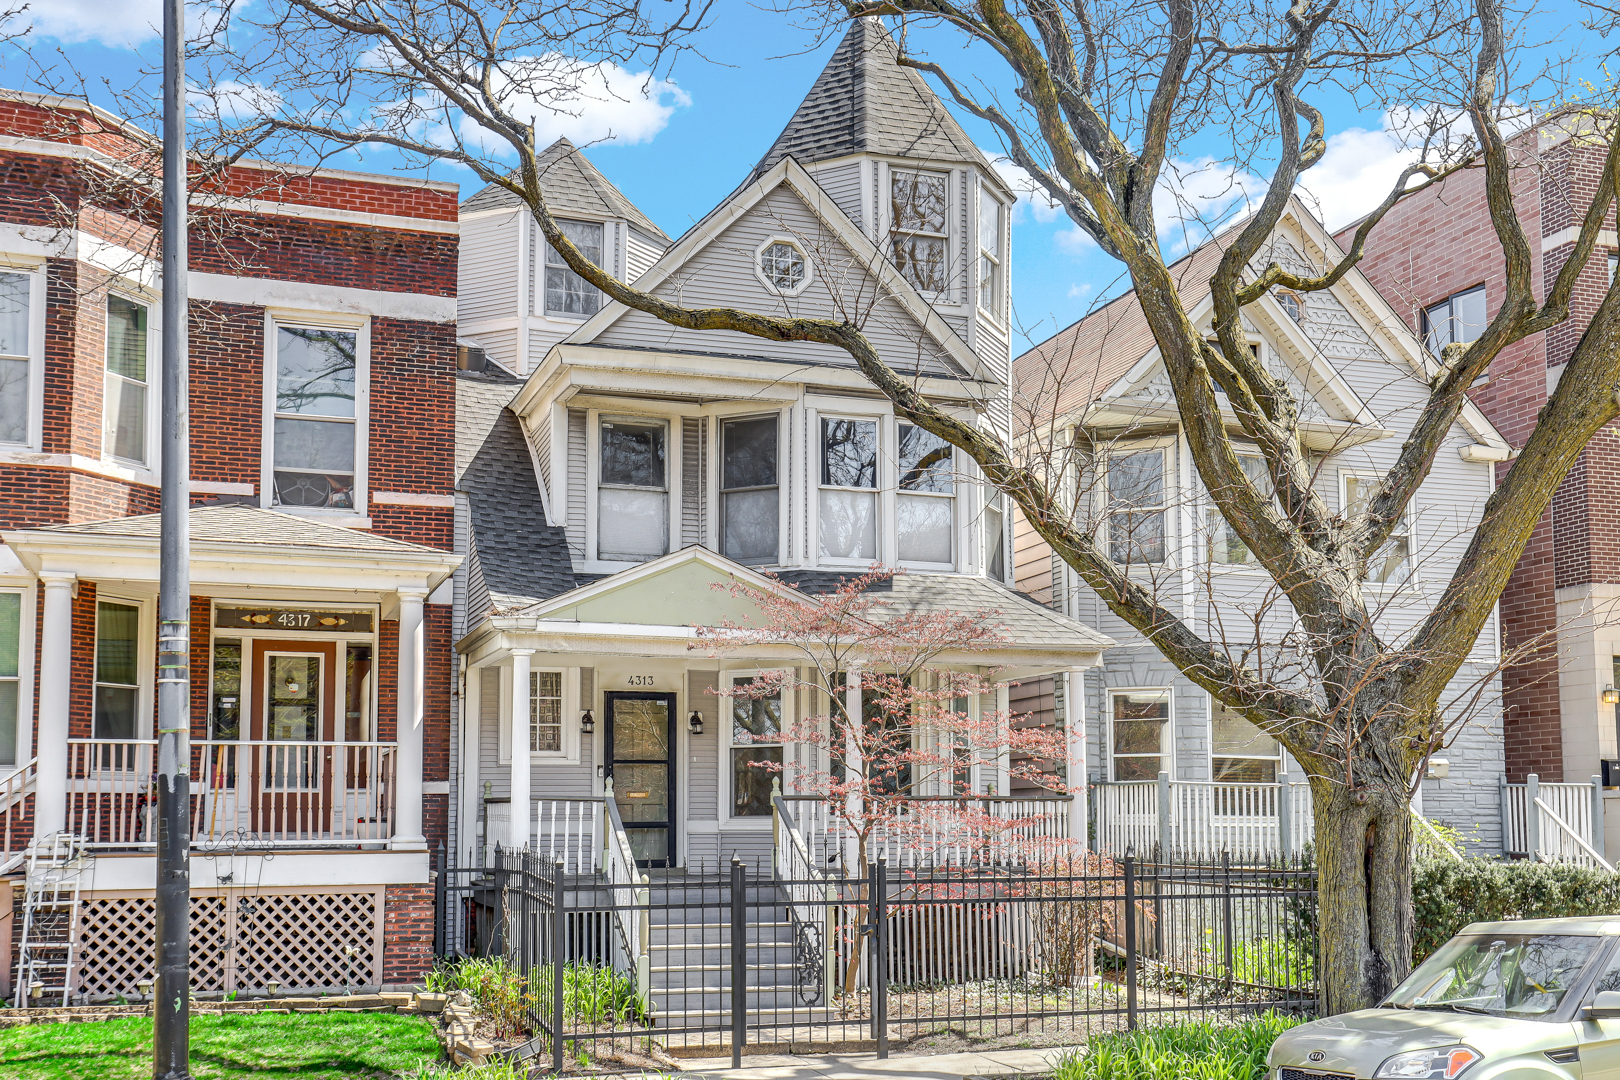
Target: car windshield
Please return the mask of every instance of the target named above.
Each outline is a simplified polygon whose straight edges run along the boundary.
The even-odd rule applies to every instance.
[[[1411,1009],[1445,1009],[1462,1012],[1478,1012],[1523,1019],[1542,1019],[1550,1016],[1605,940],[1600,937],[1545,934],[1493,934],[1456,936],[1426,960],[1386,999],[1386,1006]]]

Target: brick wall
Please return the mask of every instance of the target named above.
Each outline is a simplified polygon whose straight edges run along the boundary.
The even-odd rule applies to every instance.
[[[277,217],[270,226],[263,216],[213,212],[213,232],[194,230],[189,263],[194,271],[317,283],[383,291],[421,293],[450,297],[455,296],[458,236],[450,234],[374,228],[350,223]]]
[[[387,886],[385,896],[383,980],[385,984],[417,983],[433,965],[434,915],[434,892],[432,884]]]
[[[69,738],[93,738],[96,609],[98,591],[96,582],[80,580],[73,604],[72,623],[72,682],[69,699]],[[43,609],[43,589],[39,604]]]
[[[257,491],[261,464],[265,353],[263,308],[194,301],[190,307],[191,477],[201,481],[252,484]]]

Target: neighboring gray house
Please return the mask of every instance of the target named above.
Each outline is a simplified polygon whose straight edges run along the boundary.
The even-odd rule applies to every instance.
[[[1132,547],[1133,571],[1204,634],[1236,643],[1255,633],[1248,616],[1266,602],[1271,580],[1225,526],[1198,481],[1156,345],[1133,293],[1126,293],[1017,359],[1014,392],[1024,436],[1073,449],[1075,513],[1092,520],[1107,543]],[[1174,830],[1193,824],[1237,847],[1262,839],[1256,827],[1279,813],[1276,793],[1215,796],[1211,784],[1274,784],[1286,773],[1294,783],[1291,826],[1296,850],[1308,836],[1310,821],[1303,774],[1273,740],[1219,707],[1117,616],[1020,520],[1014,548],[1019,588],[1120,641],[1097,670],[1054,681],[1052,709],[1062,714],[1066,694],[1082,699],[1087,730],[1086,759],[1099,835],[1142,840],[1158,805],[1132,790],[1167,772],[1175,788]],[[1332,288],[1303,297],[1277,291],[1245,310],[1247,340],[1273,372],[1285,377],[1304,406],[1304,436],[1330,507],[1354,503],[1363,484],[1390,467],[1427,396],[1433,358],[1357,269]],[[1493,467],[1510,449],[1475,406],[1468,404],[1414,499],[1406,523],[1374,565],[1367,587],[1385,640],[1397,640],[1421,619],[1460,558],[1493,485]],[[1499,711],[1490,695],[1489,706],[1471,717],[1420,787],[1422,813],[1458,828],[1487,850],[1499,850],[1503,746]],[[1295,200],[1256,262],[1320,268],[1343,257],[1331,235]],[[1207,327],[1212,315],[1207,283],[1233,230],[1191,253],[1172,268],[1193,323]],[[1483,677],[1494,680],[1498,635],[1494,616],[1453,685],[1459,691]],[[1275,595],[1263,634],[1286,633],[1291,613]],[[1153,535],[1125,533],[1127,519]]]

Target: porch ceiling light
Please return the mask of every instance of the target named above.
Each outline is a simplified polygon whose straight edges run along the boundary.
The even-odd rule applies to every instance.
[[[695,709],[691,711],[688,720],[690,734],[701,735],[703,732],[703,719],[699,711]]]
[[[1620,704],[1620,689],[1612,684],[1605,687],[1602,693],[1602,701],[1606,704]]]
[[[580,722],[580,729],[582,734],[591,735],[594,731],[594,719],[591,710],[587,709],[583,711]]]

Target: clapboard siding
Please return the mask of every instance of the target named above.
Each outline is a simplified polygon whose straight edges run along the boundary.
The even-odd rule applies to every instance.
[[[1053,579],[1050,547],[1028,523],[1021,510],[1013,506],[1013,551],[1016,588],[1041,603],[1051,604],[1053,597]]]
[[[518,232],[516,214],[507,214],[473,219],[460,225],[457,314],[460,323],[488,318],[515,317],[520,313],[518,291]]]
[[[782,299],[770,293],[753,273],[753,253],[768,237],[786,231],[831,246],[836,244],[796,194],[781,186],[725,229],[687,264],[687,271],[653,291],[690,307],[721,306],[769,312],[785,311]],[[832,275],[817,273],[809,287],[791,303],[793,313],[808,317],[844,318],[851,305],[871,304],[873,311],[863,325],[869,339],[891,363],[908,368],[920,359],[923,372],[963,374],[907,312],[889,298],[873,303],[874,283],[853,269],[853,256],[838,251],[829,257],[834,264],[851,263]],[[768,347],[757,338],[730,331],[694,331],[678,329],[642,312],[628,311],[595,339],[602,344],[758,355],[767,350],[776,360],[798,363],[852,366],[850,355],[837,347],[807,342],[771,343]],[[836,304],[832,287],[845,293],[845,305]]]
[[[518,334],[514,329],[504,331],[480,332],[467,335],[471,340],[475,341],[484,349],[488,359],[510,372],[518,374]]]
[[[585,559],[587,500],[587,452],[586,411],[570,408],[567,412],[568,478],[566,532],[570,554],[577,560]]]
[[[705,539],[704,530],[707,504],[707,419],[699,417],[686,417],[681,420],[682,443],[681,548],[702,545]]]
[[[503,675],[502,669],[497,667],[474,668],[480,678],[479,699],[479,774],[481,785],[486,783],[491,786],[485,790],[488,795],[499,797],[510,797],[510,766],[499,761],[501,679]]]
[[[555,505],[556,492],[552,485],[552,472],[550,411],[548,410],[536,418],[541,422],[525,425],[525,433],[532,451],[537,472],[548,508]]]
[[[864,228],[865,220],[862,210],[861,171],[861,162],[849,162],[824,168],[814,173],[817,183],[858,227]]]
[[[626,253],[626,283],[633,283],[655,263],[663,251],[662,245],[644,236],[633,228],[628,231],[625,249]]]
[[[693,820],[713,821],[719,818],[719,746],[725,740],[720,730],[719,698],[714,692],[718,687],[719,673],[715,671],[688,671],[688,708],[697,710],[703,718],[706,732],[714,732],[717,737],[694,737],[690,742],[688,788],[689,798],[688,817]]]

